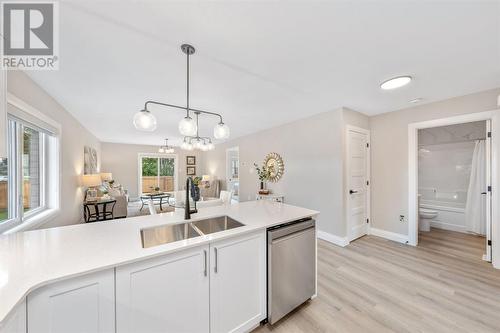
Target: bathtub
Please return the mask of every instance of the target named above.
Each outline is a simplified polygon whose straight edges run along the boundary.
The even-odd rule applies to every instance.
[[[465,220],[465,209],[467,194],[467,190],[441,190],[433,188],[419,188],[420,200],[419,207],[427,209],[438,211],[438,216],[431,221],[431,227],[454,231],[466,233],[467,231]]]

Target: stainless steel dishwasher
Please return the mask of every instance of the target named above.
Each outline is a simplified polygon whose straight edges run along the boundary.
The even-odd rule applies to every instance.
[[[316,284],[316,246],[315,223],[313,219],[309,218],[285,224],[268,229],[267,233],[268,251],[268,321],[271,325],[275,323],[291,311],[309,299],[315,294]]]

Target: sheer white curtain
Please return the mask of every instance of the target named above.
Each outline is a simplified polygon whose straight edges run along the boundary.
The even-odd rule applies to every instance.
[[[484,235],[486,232],[486,207],[485,202],[486,196],[480,193],[486,192],[486,177],[485,144],[485,140],[477,140],[475,146],[472,163],[470,179],[467,195],[467,199],[465,211],[465,217],[467,230],[474,233]]]

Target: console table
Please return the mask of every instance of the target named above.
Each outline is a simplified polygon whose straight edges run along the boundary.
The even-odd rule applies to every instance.
[[[86,201],[83,203],[84,211],[84,218],[85,222],[92,222],[109,220],[114,219],[113,209],[116,203],[116,199],[103,199],[95,201]],[[92,206],[93,212],[91,209]],[[110,207],[110,210],[107,208]]]
[[[256,200],[266,200],[273,201],[277,202],[284,203],[284,195],[276,194],[266,194],[268,195],[262,194],[256,194]]]

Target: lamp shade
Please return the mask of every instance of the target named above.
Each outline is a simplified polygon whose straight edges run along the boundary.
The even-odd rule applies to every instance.
[[[140,130],[145,131],[151,132],[155,130],[157,125],[156,119],[152,113],[147,110],[141,110],[141,111],[135,114],[133,119],[133,123],[136,129]]]
[[[226,139],[228,138],[230,134],[230,130],[228,126],[222,122],[214,126],[214,137],[217,139]]]
[[[202,177],[202,181],[207,182],[209,182],[211,180],[211,176],[209,175],[203,175]]]
[[[197,125],[196,121],[192,119],[193,118],[186,116],[188,117],[183,118],[179,123],[178,128],[181,134],[185,136],[194,136],[197,132]]]
[[[109,181],[113,180],[112,173],[100,173],[101,180],[104,181]]]
[[[82,185],[86,187],[93,187],[101,185],[102,181],[101,180],[101,175],[99,174],[88,174],[82,176]]]

